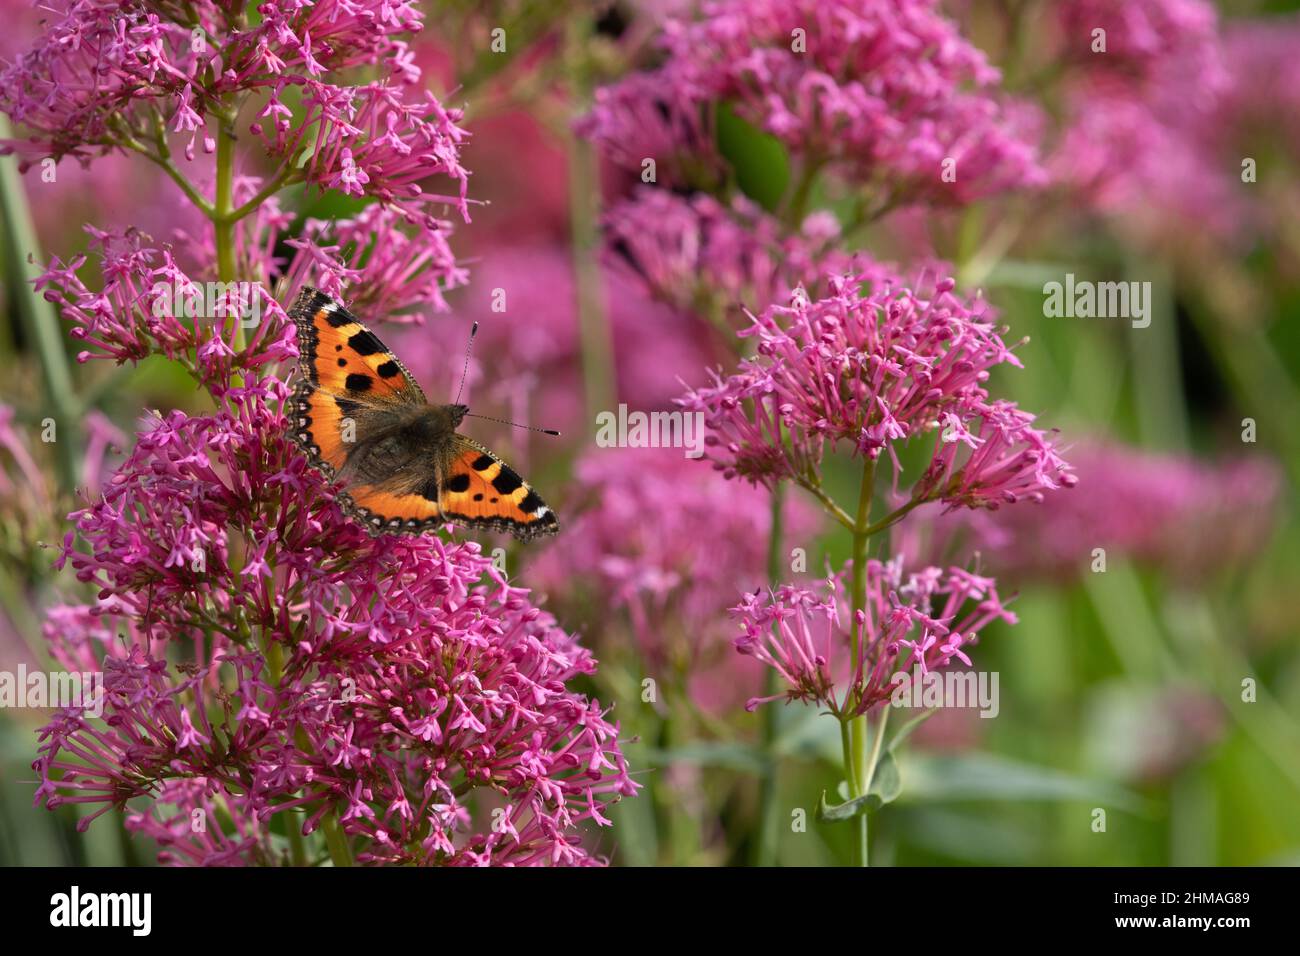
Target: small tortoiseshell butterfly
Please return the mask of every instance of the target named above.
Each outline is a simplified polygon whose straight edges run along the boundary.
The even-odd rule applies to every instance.
[[[447,523],[508,532],[523,540],[558,532],[558,519],[531,487],[495,454],[455,430],[469,411],[463,404],[432,405],[401,361],[351,313],[322,292],[304,287],[288,314],[297,326],[300,380],[292,397],[294,439],[326,477],[345,483],[339,498],[346,512],[362,522],[371,532],[416,533]]]

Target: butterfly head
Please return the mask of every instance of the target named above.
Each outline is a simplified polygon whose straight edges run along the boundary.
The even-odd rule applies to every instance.
[[[456,431],[468,413],[468,406],[455,404],[424,406],[412,412],[410,420],[412,428],[418,433],[431,438],[448,434]]]

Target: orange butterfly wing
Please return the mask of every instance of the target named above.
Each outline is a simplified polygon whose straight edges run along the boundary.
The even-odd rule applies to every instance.
[[[345,308],[317,290],[304,288],[289,313],[298,328],[299,370],[304,380],[317,388],[362,404],[378,404],[397,402],[425,404],[427,400],[417,382],[401,362],[379,339]]]
[[[449,459],[442,469],[439,503],[446,520],[471,527],[508,532],[523,540],[558,532],[559,528],[555,514],[522,478],[496,455],[464,436],[455,434]]]
[[[423,391],[400,361],[351,313],[327,295],[305,286],[288,312],[298,331],[300,381],[291,400],[294,417],[293,436],[315,465],[331,478],[342,468],[347,456],[343,438],[343,420],[360,406],[374,407],[396,402],[425,403]]]

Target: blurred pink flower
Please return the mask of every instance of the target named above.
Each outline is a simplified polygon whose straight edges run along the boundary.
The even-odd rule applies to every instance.
[[[1125,0],[1060,0],[1052,6],[1061,34],[1061,58],[1090,72],[1110,74],[1138,87],[1172,69],[1186,76],[1199,76],[1201,82],[1213,87],[1222,81],[1216,9],[1208,0],[1144,0],[1138,4]],[[1101,41],[1093,33],[1098,30],[1104,31],[1104,52],[1094,48]]]
[[[580,344],[572,255],[564,245],[550,243],[524,246],[497,245],[474,264],[474,281],[449,298],[455,321],[441,320],[436,328],[400,329],[385,338],[420,379],[444,383],[450,401],[462,372],[465,344],[472,322],[481,323],[464,397],[476,410],[517,422],[559,429],[566,434],[590,435],[595,423],[584,420]],[[613,338],[617,399],[641,410],[667,409],[680,390],[679,376],[690,375],[718,357],[696,333],[697,325],[690,317],[654,301],[628,275],[606,270],[604,301]]]
[[[778,221],[740,195],[727,206],[703,192],[686,197],[661,189],[643,186],[630,198],[617,204],[605,214],[606,251],[613,264],[630,270],[656,298],[686,311],[698,311],[713,299],[729,306],[790,301],[797,287],[813,298],[823,293],[826,277],[851,271],[885,278],[888,274],[884,267],[876,267],[864,253],[853,256],[843,251],[839,225],[832,213],[822,211],[806,217],[798,233],[790,235]]]
[[[1055,178],[1098,212],[1115,220],[1142,242],[1181,247],[1209,236],[1219,243],[1239,240],[1252,215],[1250,193],[1241,189],[1239,147],[1232,134],[1244,105],[1232,103],[1237,70],[1250,75],[1248,98],[1253,102],[1262,88],[1271,88],[1272,80],[1260,84],[1257,63],[1227,61],[1214,6],[1202,0],[1156,0],[1138,5],[1117,0],[1070,0],[1057,6],[1065,62],[1071,67],[1064,89],[1064,131],[1048,164]],[[1106,52],[1093,52],[1093,30],[1106,30]]]
[[[1054,177],[1098,213],[1121,220],[1144,237],[1167,237],[1173,241],[1190,223],[1224,240],[1235,236],[1249,212],[1247,200],[1209,150],[1196,142],[1194,129],[1198,122],[1208,122],[1210,98],[1200,104],[1206,115],[1195,121],[1189,115],[1196,107],[1180,106],[1176,115],[1169,116],[1123,81],[1108,77],[1080,82],[1067,92],[1069,123],[1050,162]]]
[[[584,632],[600,651],[614,652],[612,641],[623,641],[628,625],[638,652],[656,675],[678,668],[689,674],[697,704],[712,712],[724,711],[735,696],[757,689],[756,674],[737,668],[727,651],[730,632],[725,617],[739,586],[757,586],[767,580],[767,553],[771,513],[770,496],[758,488],[727,486],[698,461],[686,459],[679,449],[589,449],[577,463],[570,499],[580,507],[564,533],[528,564],[529,579],[568,620],[588,619]],[[790,499],[783,510],[783,539],[789,547],[808,547],[820,524],[818,514],[800,499]]]
[[[1004,581],[1073,580],[1090,571],[1097,547],[1105,550],[1108,561],[1126,557],[1158,566],[1175,578],[1193,582],[1217,571],[1237,567],[1264,548],[1276,519],[1283,478],[1278,466],[1265,458],[1251,457],[1211,464],[1184,457],[1156,454],[1115,444],[1086,444],[1072,447],[1069,458],[1079,482],[1069,495],[1054,499],[1050,508],[1010,509],[995,514],[971,513],[940,514],[933,508],[920,509],[900,530],[896,549],[922,560],[945,560],[944,555],[980,552],[983,568]]]

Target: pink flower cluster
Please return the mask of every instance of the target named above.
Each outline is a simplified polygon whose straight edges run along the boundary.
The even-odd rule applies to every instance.
[[[1025,104],[1005,104],[990,91],[1000,75],[939,11],[934,0],[717,0],[702,5],[699,19],[669,18],[664,23],[665,62],[648,74],[636,74],[598,95],[593,111],[578,129],[637,170],[645,157],[666,160],[670,171],[683,168],[682,154],[693,156],[706,168],[714,164],[709,149],[695,149],[712,127],[700,118],[719,104],[728,103],[742,118],[776,137],[813,167],[828,164],[854,182],[875,184],[896,199],[959,204],[1006,190],[1040,186],[1046,179],[1036,160],[1036,118]],[[699,178],[678,173],[675,185],[696,185]],[[956,177],[944,179],[944,160],[951,160]]]
[[[467,282],[467,271],[457,263],[446,238],[447,224],[410,216],[399,207],[371,204],[352,218],[328,223],[310,220],[302,226],[302,237],[284,241],[295,253],[288,263],[274,251],[293,221],[272,198],[235,228],[235,256],[243,274],[263,277],[258,281],[222,285],[216,302],[209,302],[206,287],[191,273],[192,263],[210,276],[215,253],[205,233],[178,234],[176,246],[158,245],[137,229],[102,231],[90,226],[91,254],[99,259],[105,282],[94,290],[78,275],[88,258],[82,254],[65,263],[56,258],[36,282],[37,289],[73,323],[72,338],[91,347],[79,352],[78,361],[110,358],[121,364],[159,353],[190,368],[200,382],[219,395],[238,369],[259,367],[276,358],[268,336],[283,323],[285,312],[270,292],[274,276],[288,289],[310,283],[342,298],[346,290],[359,290],[348,302],[366,321],[421,320],[417,309],[447,310],[444,291]],[[237,322],[256,316],[247,342],[238,348]],[[252,195],[258,181],[245,177],[237,183],[237,195]]]
[[[108,232],[86,226],[91,238],[91,254],[99,257],[104,282],[98,290],[90,289],[78,274],[88,259],[82,254],[66,263],[56,259],[36,281],[36,288],[74,324],[70,337],[91,347],[77,354],[80,362],[110,357],[119,364],[160,354],[188,366],[199,381],[220,394],[239,368],[255,368],[283,359],[282,345],[274,340],[274,330],[284,330],[284,311],[261,283],[229,284],[211,304],[204,289],[180,267],[172,250],[154,248],[145,234],[133,229]],[[235,351],[238,319],[255,311],[264,317],[243,347]]]
[[[1056,12],[1061,32],[1059,60],[1068,65],[1063,92],[1065,127],[1049,164],[1054,179],[1075,192],[1096,211],[1119,220],[1144,240],[1185,245],[1206,234],[1220,241],[1237,239],[1251,216],[1252,195],[1240,188],[1241,157],[1240,117],[1251,108],[1245,103],[1232,103],[1234,90],[1244,84],[1249,104],[1275,89],[1276,71],[1268,69],[1263,58],[1232,56],[1221,38],[1215,7],[1205,0],[1159,0],[1138,4],[1114,0],[1072,0],[1058,5]],[[1097,48],[1104,32],[1105,50]],[[1189,236],[1188,223],[1197,227]]]
[[[983,385],[993,367],[1003,363],[1020,364],[985,314],[982,302],[966,302],[953,293],[953,280],[939,280],[928,294],[856,277],[834,277],[830,295],[815,302],[770,307],[742,334],[757,337],[756,356],[742,361],[738,372],[679,400],[683,407],[707,413],[709,455],[725,474],[771,485],[782,479],[810,482],[827,444],[847,443],[854,455],[876,458],[886,452],[899,475],[898,445],[933,435],[932,461],[913,489],[913,501],[940,500],[949,505],[992,508],[1075,484],[1052,436],[1033,427],[1034,417],[1007,401],[991,399]]]
[[[830,577],[821,590],[791,584],[746,595],[732,613],[744,633],[734,641],[738,650],[774,668],[787,687],[777,696],[750,700],[748,709],[776,700],[798,700],[817,704],[842,719],[859,715],[890,698],[901,678],[914,668],[922,673],[943,668],[958,660],[969,666],[972,662],[963,649],[978,642],[978,632],[995,620],[1017,622],[997,594],[994,581],[955,567],[944,570],[934,566],[904,576],[901,557],[887,563],[867,561],[865,603],[855,624],[847,623],[842,575]]]
[[[420,15],[411,2],[269,0],[259,6],[255,24],[215,0],[201,0],[173,9],[130,0],[73,0],[55,11],[37,45],[0,74],[0,108],[30,132],[30,140],[17,146],[26,158],[73,156],[83,163],[114,150],[168,152],[168,136],[188,136],[184,155],[193,160],[197,142],[207,154],[215,151],[219,125],[233,123],[244,96],[257,95],[261,112],[248,129],[262,140],[266,151],[315,186],[407,204],[415,214],[426,204],[419,181],[440,173],[457,182],[457,196],[437,198],[457,203],[464,214],[468,174],[459,164],[460,113],[444,109],[430,94],[409,98],[405,90],[420,77],[404,38],[420,28]],[[331,81],[339,71],[358,66],[382,67],[384,80],[350,88]],[[292,91],[307,113],[296,122],[284,98]]]
[[[149,808],[129,811],[128,825],[158,842],[163,862],[210,865],[281,862],[271,839],[272,827],[311,833],[332,813],[362,862],[458,865],[592,863],[577,826],[585,819],[608,825],[604,805],[635,790],[617,745],[617,730],[597,704],[567,689],[568,682],[595,669],[589,653],[495,574],[475,544],[446,545],[435,539],[370,545],[354,538],[336,515],[307,516],[307,498],[325,491],[292,465],[277,484],[293,495],[295,514],[240,571],[217,544],[207,574],[194,572],[194,544],[179,547],[191,559],[166,567],[146,528],[115,529],[142,501],[139,479],[129,472],[111,499],[79,516],[79,527],[96,548],[79,569],[100,579],[131,578],[141,589],[136,597],[118,591],[94,605],[55,612],[46,629],[51,648],[64,667],[104,672],[104,717],[96,720],[76,708],[60,712],[41,734],[38,800],[51,808],[71,802],[90,805],[79,826],[138,797],[151,797]],[[210,494],[191,509],[212,536],[221,518],[249,523]],[[194,480],[163,475],[148,491],[174,515],[172,496],[197,489]],[[158,426],[173,445],[187,440],[189,421]],[[168,664],[167,643],[185,647],[187,663]],[[143,447],[132,467],[158,467],[152,449]],[[249,636],[248,626],[267,630],[263,651]],[[207,827],[193,827],[195,810],[208,815]],[[235,836],[222,836],[222,820],[234,824]]]

